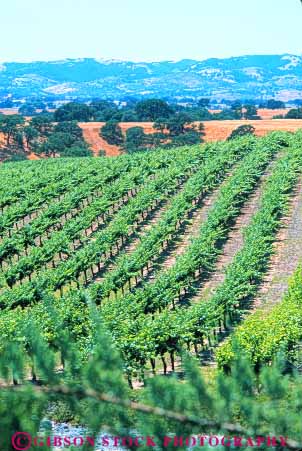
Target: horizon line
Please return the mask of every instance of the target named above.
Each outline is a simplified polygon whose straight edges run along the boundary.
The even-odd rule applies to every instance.
[[[284,56],[294,56],[301,57],[302,54],[286,52],[287,53],[272,53],[262,54],[254,53],[221,57],[193,58],[186,57],[180,58],[158,59],[160,60],[148,59],[132,59],[122,58],[88,57],[77,57],[69,58],[71,57],[48,59],[42,59],[6,60],[2,60],[0,57],[0,64],[22,64],[45,63],[57,63],[69,61],[79,62],[87,60],[93,60],[102,63],[137,63],[135,64],[144,63],[150,63],[148,64],[157,63],[175,63],[185,61],[194,61],[203,62],[209,60],[220,60],[238,58],[251,57],[255,56],[259,57]]]

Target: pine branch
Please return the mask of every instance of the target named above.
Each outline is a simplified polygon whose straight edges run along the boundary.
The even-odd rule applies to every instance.
[[[196,426],[209,429],[223,430],[229,433],[234,433],[239,434],[242,436],[249,437],[253,435],[253,432],[246,429],[237,424],[212,421],[189,415],[185,415],[177,412],[164,409],[163,408],[150,406],[145,404],[109,395],[105,393],[100,393],[91,389],[82,389],[78,388],[74,389],[66,386],[60,385],[50,387],[33,385],[32,387],[36,393],[40,393],[55,394],[67,396],[74,396],[79,399],[88,398],[92,398],[99,401],[127,408],[137,412],[161,417],[187,425]],[[287,449],[292,450],[301,451],[302,445],[295,441],[290,439],[286,439]],[[6,386],[5,388],[16,390],[24,390],[25,386]]]

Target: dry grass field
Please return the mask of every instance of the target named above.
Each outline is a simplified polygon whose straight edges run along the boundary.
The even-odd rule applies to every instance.
[[[279,115],[284,115],[290,110],[285,108],[286,109],[274,109],[276,110],[268,109],[258,109],[258,115],[263,119],[272,119],[274,116]]]
[[[302,128],[302,120],[267,119],[265,120],[258,120],[254,121],[248,120],[240,120],[236,121],[232,120],[224,121],[210,121],[204,122],[205,130],[205,141],[210,142],[218,140],[225,140],[230,134],[233,130],[242,125],[249,124],[255,127],[257,136],[263,136],[268,133],[274,130],[291,131],[295,131]]]
[[[302,130],[302,120],[266,119],[253,121],[247,120],[209,121],[204,121],[205,133],[204,140],[207,142],[211,142],[219,140],[225,140],[231,133],[235,129],[241,125],[250,124],[255,127],[257,136],[263,136],[274,130],[295,131],[301,128]],[[107,156],[117,156],[120,152],[118,146],[109,145],[104,139],[100,137],[99,132],[104,123],[100,122],[91,122],[89,123],[79,123],[80,127],[83,129],[84,137],[91,146],[95,154],[101,149],[105,151]],[[123,132],[132,127],[139,126],[144,128],[145,133],[149,134],[154,133],[154,130],[151,122],[144,122],[132,123],[120,123]]]
[[[287,109],[270,110],[266,109],[259,109],[258,114],[263,119],[254,121],[248,120],[204,121],[205,133],[204,139],[207,143],[219,140],[225,140],[231,133],[235,129],[241,125],[250,124],[255,127],[257,136],[262,136],[274,130],[295,131],[302,128],[302,120],[297,120],[291,119],[287,120],[281,119],[272,119],[273,115],[286,114]],[[100,130],[104,123],[102,122],[90,122],[88,123],[78,123],[83,131],[84,138],[91,148],[96,157],[101,149],[106,152],[106,156],[118,156],[121,152],[118,146],[108,144],[100,135]],[[128,122],[120,124],[124,135],[129,128],[137,126],[144,128],[145,133],[150,134],[155,133],[152,122]],[[1,109],[0,113],[7,114],[16,114],[18,109]],[[37,159],[37,156],[30,154],[29,159]],[[0,141],[4,140],[0,136]]]

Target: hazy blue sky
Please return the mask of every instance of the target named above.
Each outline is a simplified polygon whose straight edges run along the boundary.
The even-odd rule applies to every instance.
[[[17,61],[42,60],[83,57],[114,58],[136,60],[154,60],[191,58],[200,59],[211,57],[224,57],[248,54],[302,53],[302,7],[299,0],[60,0],[4,0],[1,6],[0,27],[0,61]]]

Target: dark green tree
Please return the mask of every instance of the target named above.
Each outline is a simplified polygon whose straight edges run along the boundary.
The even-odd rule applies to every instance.
[[[236,120],[240,119],[241,117],[239,118],[239,111],[234,110],[230,109],[223,109],[222,111],[215,113],[212,114],[212,119],[215,120]]]
[[[167,121],[166,126],[166,127],[169,132],[171,136],[177,136],[183,134],[186,130],[188,126],[192,123],[192,119],[190,115],[186,113],[181,112],[174,115]]]
[[[164,118],[159,118],[154,121],[153,127],[155,130],[159,130],[162,134],[167,128],[167,120]]]
[[[242,119],[243,115],[243,106],[241,102],[242,101],[236,100],[231,104],[231,108],[230,108],[233,114],[234,118],[235,119],[237,120]]]
[[[125,146],[125,150],[129,153],[131,153],[146,148],[146,144],[148,143],[148,138],[144,131],[143,127],[130,127],[126,132]]]
[[[60,133],[60,132],[69,134],[70,135],[77,139],[83,139],[83,132],[76,121],[72,121],[68,122],[61,122],[56,125],[55,124],[54,131],[56,133]]]
[[[94,101],[90,103],[90,108],[92,111],[94,121],[105,122],[112,120],[120,120],[122,116],[122,113],[118,111],[118,109],[116,105],[112,102],[111,102],[104,100],[100,100],[98,101]]]
[[[24,134],[22,129],[18,129],[18,130],[14,135],[14,143],[19,149],[24,150]]]
[[[285,103],[282,101],[273,99],[269,99],[266,103],[265,107],[269,109],[284,109],[285,107]]]
[[[208,98],[201,98],[200,100],[199,98],[198,105],[199,107],[204,108],[208,108],[210,104],[210,99]]]
[[[293,108],[288,111],[285,116],[286,119],[302,119],[302,108],[293,109],[295,108]]]
[[[18,109],[18,113],[24,116],[35,116],[37,114],[35,106],[31,105],[33,104],[27,104],[27,103],[23,105]]]
[[[202,142],[201,135],[200,133],[195,130],[190,130],[192,131],[187,131],[187,132],[180,135],[174,137],[172,141],[172,146],[178,146],[193,145],[198,144]]]
[[[135,108],[136,113],[139,121],[150,121],[154,122],[159,118],[169,118],[173,113],[173,111],[169,105],[164,101],[160,99],[149,99],[138,102]]]
[[[228,140],[231,140],[236,138],[239,137],[247,135],[251,135],[255,134],[255,127],[249,124],[245,124],[247,125],[242,125],[233,130],[228,138]]]
[[[124,109],[126,110],[122,110],[122,113],[121,122],[138,122],[138,117],[134,110],[130,109]]]
[[[23,125],[25,121],[23,117],[19,115],[15,114],[17,115],[4,115],[0,116],[0,131],[4,134],[6,141],[6,145],[9,147],[11,143],[11,140],[16,138],[16,137]]]
[[[78,137],[66,132],[53,132],[48,138],[48,139],[35,149],[35,153],[42,153],[48,156],[54,156],[58,155],[63,156],[89,156],[91,155],[86,144],[83,140],[78,138]],[[79,149],[83,149],[80,153]],[[73,151],[69,150],[73,148]],[[83,155],[79,155],[82,152]]]
[[[53,124],[53,115],[48,113],[47,114],[43,114],[33,117],[30,122],[30,125],[37,130],[40,136],[45,137],[49,136],[49,135],[53,130],[54,125]]]
[[[85,104],[74,102],[70,102],[57,109],[54,114],[54,118],[55,122],[70,121],[75,121],[86,122],[90,121],[93,117],[93,111],[90,107]]]
[[[153,443],[159,451],[179,451],[198,444],[205,450],[213,449],[208,436],[213,436],[215,444],[229,449],[236,441],[240,448],[248,450],[251,446],[259,449],[300,450],[302,433],[300,403],[302,384],[302,377],[296,373],[290,377],[284,375],[284,359],[279,355],[272,366],[261,368],[259,374],[255,374],[246,357],[238,350],[229,376],[219,371],[213,377],[211,385],[202,376],[197,360],[181,352],[182,381],[174,377],[156,376],[148,379],[146,386],[138,393],[131,393],[127,385],[123,370],[123,364],[104,327],[98,319],[90,319],[93,331],[92,350],[84,360],[76,342],[70,335],[59,313],[49,311],[50,321],[56,325],[55,350],[50,348],[44,338],[43,329],[36,324],[32,315],[24,316],[20,336],[2,343],[0,362],[1,389],[0,396],[1,421],[0,425],[1,451],[12,451],[12,436],[18,431],[24,431],[33,436],[39,436],[39,449],[50,449],[39,430],[42,424],[51,427],[47,418],[52,417],[54,411],[59,411],[61,422],[67,414],[70,420],[75,419],[89,430],[92,436],[96,436],[106,428],[108,436],[131,437],[151,437],[149,445],[141,438],[141,450],[148,450]],[[64,369],[57,372],[57,359],[59,355],[64,356]],[[34,377],[33,381],[29,379],[29,371]],[[194,444],[193,435],[199,440]],[[202,435],[204,442],[199,442]]]
[[[23,130],[25,140],[27,148],[29,148],[31,147],[31,143],[38,138],[39,134],[37,130],[37,129],[30,125],[26,126],[25,126]]]
[[[112,145],[122,145],[124,142],[124,137],[120,126],[118,122],[113,120],[109,121],[102,127],[100,132],[100,136],[105,139],[105,141]]]
[[[192,116],[184,112],[181,111],[176,113],[171,117],[167,120],[160,118],[156,121],[153,126],[155,129],[161,131],[153,137],[157,140],[157,145],[163,144],[167,147],[179,146],[186,145],[193,145],[202,142],[202,137],[204,134],[204,126],[201,122],[197,127],[193,123]]]
[[[256,120],[261,118],[257,115],[257,109],[254,105],[246,104],[248,105],[244,105],[243,110],[243,115],[244,119]]]

